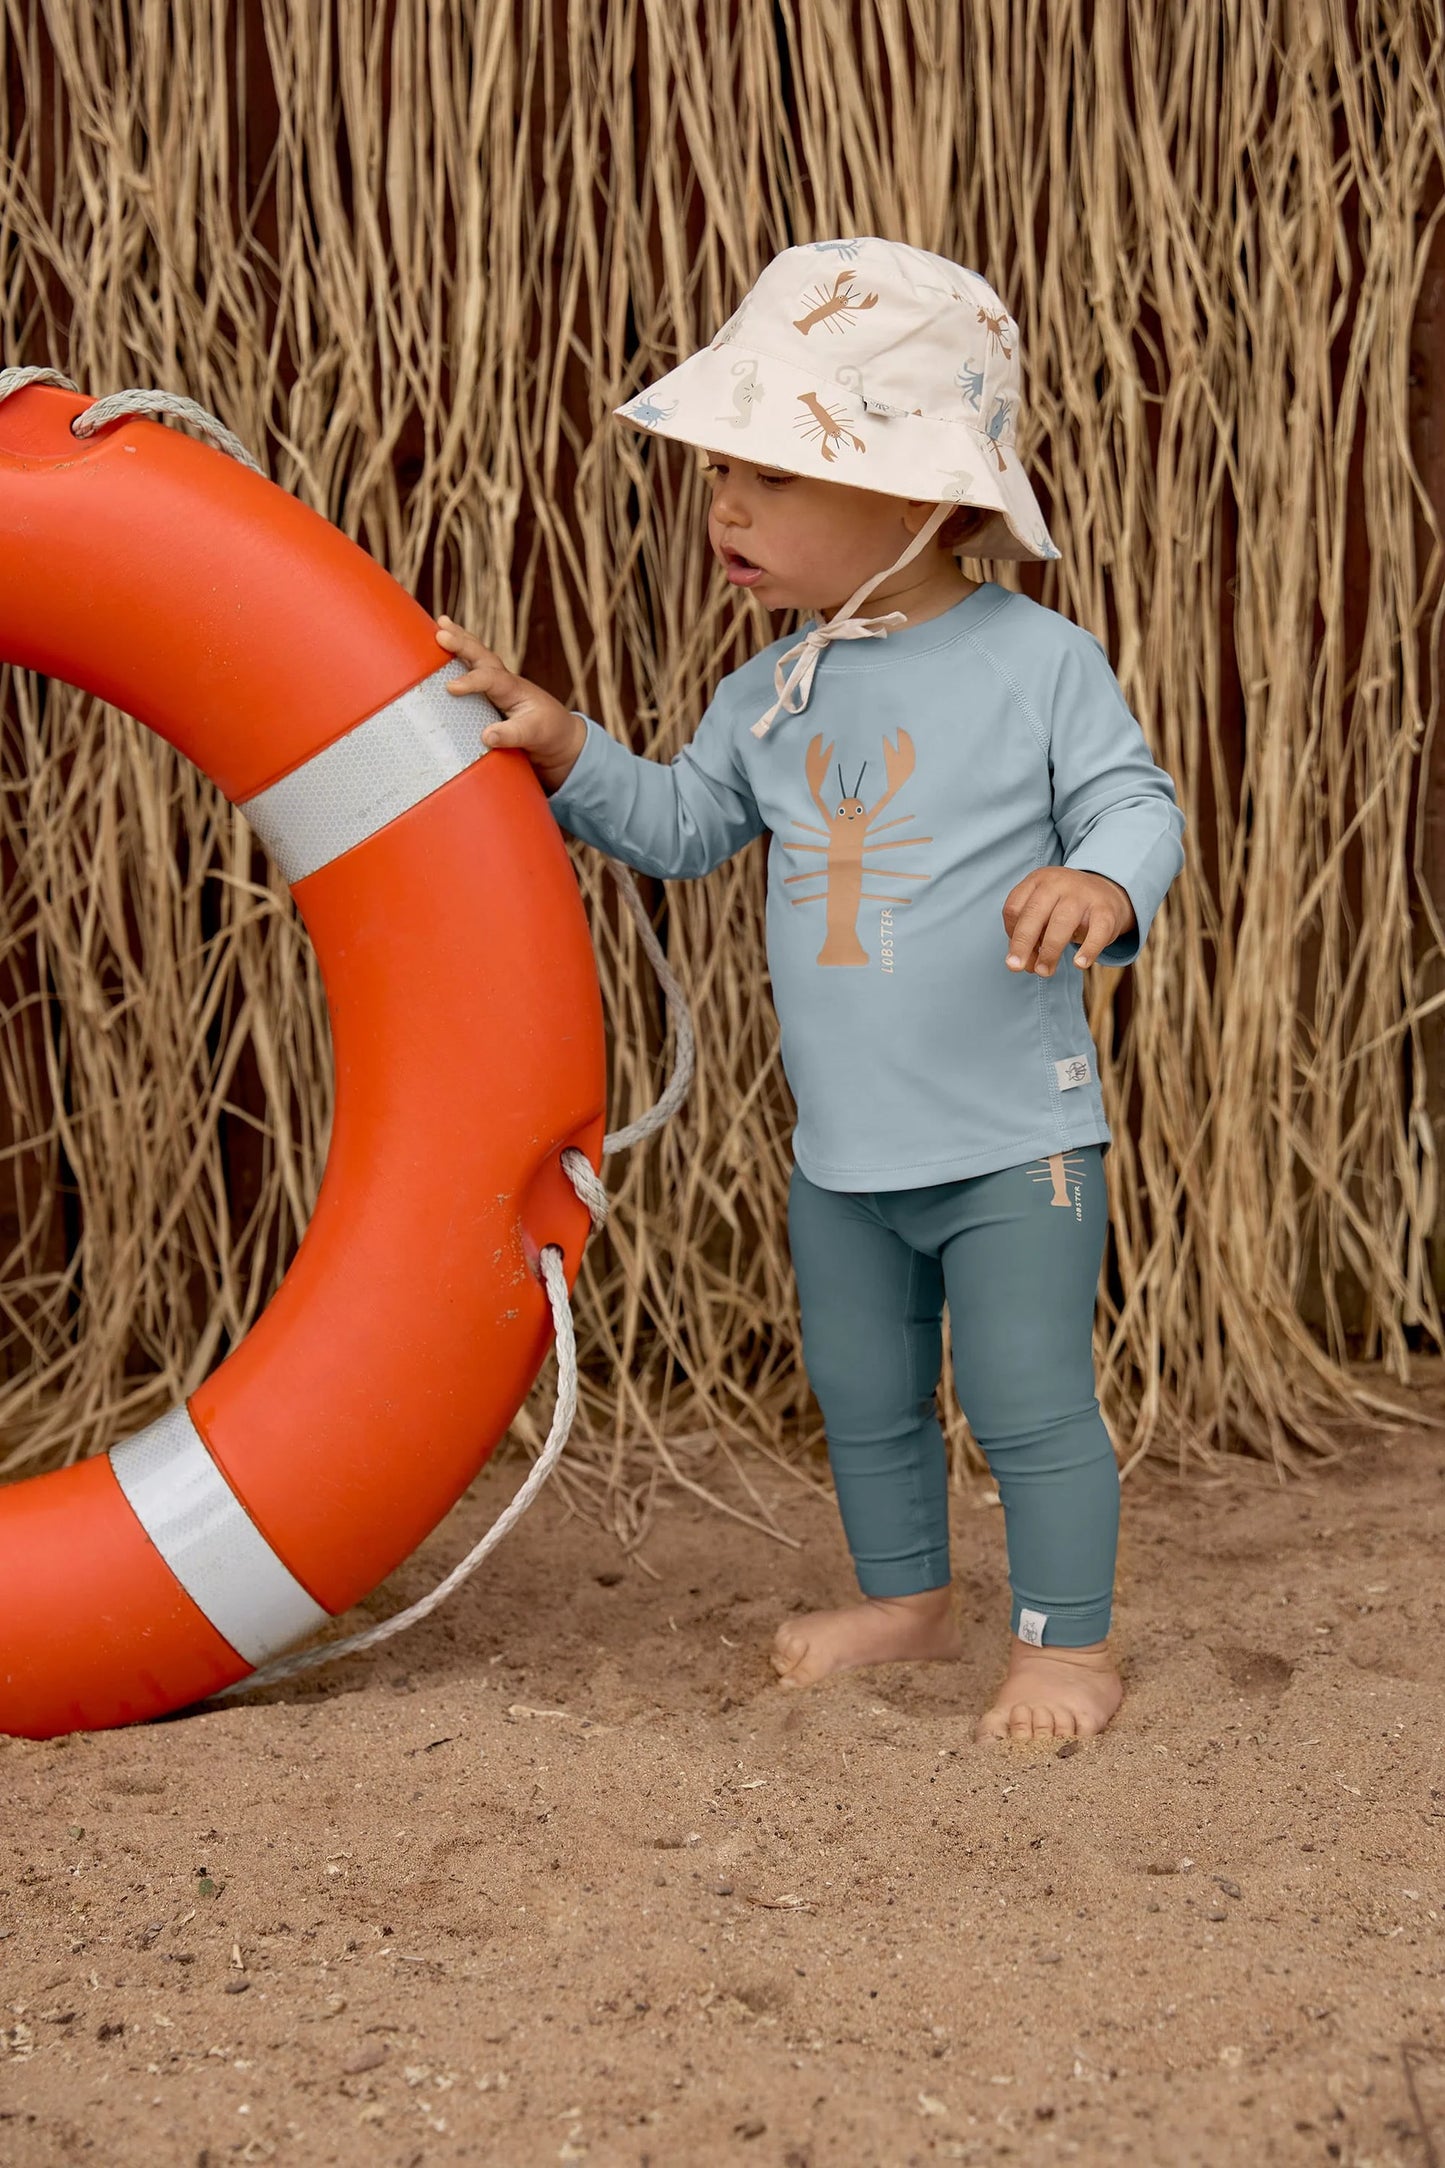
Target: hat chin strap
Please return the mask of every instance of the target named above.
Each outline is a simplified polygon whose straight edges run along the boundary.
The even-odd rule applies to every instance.
[[[879,584],[911,562],[937,533],[957,505],[946,501],[938,504],[927,522],[894,564],[870,577],[827,624],[816,626],[779,658],[775,665],[775,686],[778,696],[768,711],[751,726],[751,734],[762,739],[781,710],[797,714],[806,706],[820,654],[832,640],[885,637],[890,629],[908,625],[907,613],[898,609],[875,617],[854,616],[857,607]],[[786,675],[790,662],[795,665],[790,676]]]

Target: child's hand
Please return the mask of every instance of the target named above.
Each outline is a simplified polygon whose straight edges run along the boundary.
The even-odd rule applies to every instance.
[[[454,694],[481,694],[501,711],[503,719],[484,727],[481,740],[489,748],[520,748],[527,753],[543,787],[549,794],[559,788],[578,758],[586,738],[586,722],[537,685],[507,672],[494,652],[443,616],[438,619],[437,642],[470,666],[464,675],[448,681],[447,690]]]
[[[1032,969],[1040,975],[1049,976],[1068,942],[1082,943],[1073,961],[1083,967],[1136,924],[1133,906],[1123,886],[1102,875],[1060,866],[1038,867],[1015,886],[1003,904],[1003,919],[1009,939],[1008,967],[1015,970]]]

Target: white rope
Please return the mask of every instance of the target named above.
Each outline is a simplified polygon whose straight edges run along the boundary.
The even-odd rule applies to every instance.
[[[225,425],[196,402],[183,395],[162,390],[133,388],[122,390],[94,402],[70,423],[71,434],[85,441],[106,425],[133,413],[149,417],[168,416],[186,423],[206,440],[259,475],[265,470],[233,433]],[[73,391],[79,387],[55,370],[37,367],[0,369],[0,401],[29,384],[42,383]]]
[[[547,1244],[539,1254],[553,1313],[558,1363],[557,1403],[548,1437],[523,1486],[480,1541],[430,1593],[392,1617],[350,1637],[279,1658],[210,1698],[220,1701],[376,1645],[427,1616],[464,1583],[531,1504],[559,1460],[575,1419],[578,1381],[574,1327],[560,1247]],[[671,1117],[689,1087],[695,1062],[695,1034],[682,988],[668,966],[628,868],[609,857],[605,861],[639,927],[643,945],[662,986],[676,1028],[678,1045],[674,1071],[657,1104],[632,1124],[603,1138],[603,1155],[639,1141]],[[609,1208],[605,1186],[581,1149],[569,1146],[561,1154],[562,1163],[592,1219],[594,1231],[603,1225]]]
[[[197,403],[180,394],[138,388],[121,391],[98,400],[71,422],[71,433],[86,440],[107,424],[131,414],[149,417],[167,416],[184,422],[210,443],[261,476],[265,471],[232,431]]]
[[[557,1402],[548,1439],[523,1485],[479,1543],[428,1595],[389,1619],[352,1636],[279,1658],[210,1698],[218,1701],[374,1646],[428,1615],[465,1581],[528,1508],[557,1463],[576,1416],[578,1380],[575,1335],[560,1246],[544,1245],[539,1260],[552,1309],[558,1362]],[[639,930],[642,944],[661,986],[677,1038],[673,1075],[655,1105],[632,1123],[603,1137],[602,1156],[636,1145],[670,1119],[688,1092],[695,1068],[695,1033],[683,990],[668,965],[640,897],[631,870],[609,856],[606,863]],[[125,414],[169,415],[186,422],[215,445],[256,472],[264,471],[231,431],[195,402],[179,394],[133,388],[96,401],[71,423],[72,434],[84,438]],[[604,1224],[610,1206],[605,1186],[582,1150],[570,1146],[561,1153],[562,1164],[591,1217],[594,1232]],[[41,367],[0,369],[0,401],[29,384],[44,383],[75,391],[78,387],[57,371]]]
[[[664,993],[678,1039],[674,1073],[656,1104],[635,1122],[603,1138],[603,1155],[632,1146],[662,1126],[677,1110],[690,1087],[695,1065],[695,1034],[683,989],[670,969],[638,893],[631,870],[611,857],[604,859],[638,927],[642,944]]]
[[[554,1468],[569,1435],[576,1411],[578,1381],[575,1336],[561,1250],[557,1245],[545,1245],[539,1259],[552,1309],[558,1360],[558,1388],[553,1420],[545,1445],[522,1487],[473,1549],[434,1589],[407,1609],[355,1635],[277,1659],[212,1697],[218,1700],[284,1679],[323,1663],[369,1648],[430,1614],[462,1584],[523,1515]]]
[[[0,369],[0,402],[13,393],[33,383],[40,383],[76,392],[78,388],[73,381],[58,371],[47,367],[12,367]]]

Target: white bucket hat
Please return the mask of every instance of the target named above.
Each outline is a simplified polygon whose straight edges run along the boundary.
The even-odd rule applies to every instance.
[[[877,236],[802,243],[777,255],[710,343],[613,412],[637,428],[724,455],[735,450],[754,464],[912,500],[937,500],[937,509],[894,565],[868,579],[829,623],[815,626],[777,661],[775,705],[751,728],[761,738],[779,711],[802,712],[822,650],[833,639],[883,636],[909,620],[901,610],[869,618],[852,614],[875,586],[914,559],[960,504],[989,508],[996,516],[966,545],[969,556],[1034,561],[1059,557],[1014,448],[1021,387],[1018,330],[993,288],[978,274],[928,251]]]

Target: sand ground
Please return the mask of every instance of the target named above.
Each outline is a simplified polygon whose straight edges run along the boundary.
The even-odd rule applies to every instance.
[[[1445,2157],[1444,1431],[1392,1440],[1364,1430],[1347,1458],[1285,1488],[1256,1464],[1214,1487],[1140,1469],[1127,1480],[1115,1631],[1129,1698],[1109,1735],[1074,1750],[975,1746],[970,1732],[1007,1649],[1002,1514],[963,1496],[955,1506],[955,1574],[970,1650],[962,1664],[856,1673],[799,1696],[775,1687],[766,1654],[780,1612],[849,1600],[854,1589],[834,1510],[765,1468],[796,1553],[675,1493],[645,1546],[655,1582],[547,1495],[448,1607],[400,1640],[243,1703],[140,1729],[0,1745],[0,2159],[6,2167],[227,2168],[240,2161],[415,2168],[457,2162],[845,2168],[959,2162],[1439,2168]],[[517,1486],[516,1460],[487,1472],[447,1524],[366,1608],[378,1616],[431,1586]],[[1445,1364],[1420,1364],[1417,1404],[1445,1412]]]

